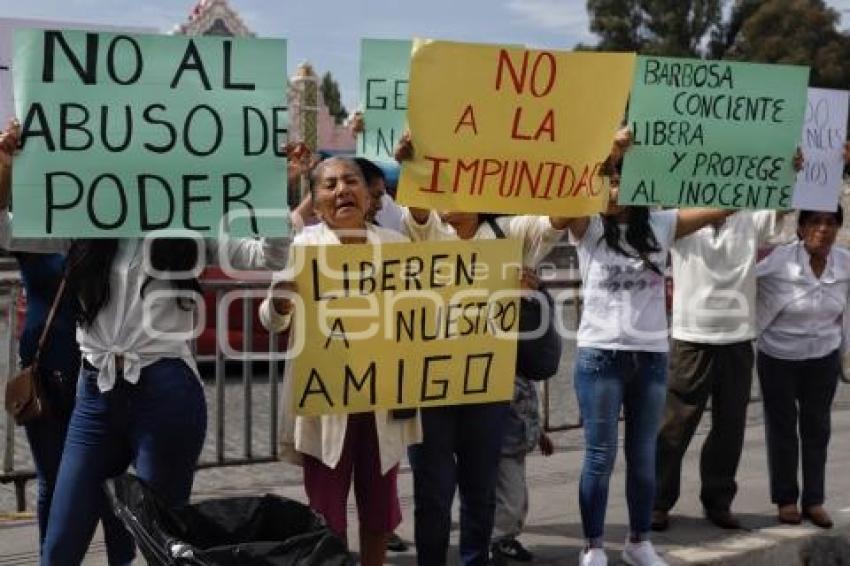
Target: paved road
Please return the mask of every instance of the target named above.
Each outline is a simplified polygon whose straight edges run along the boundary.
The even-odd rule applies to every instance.
[[[828,533],[808,525],[797,527],[777,526],[768,494],[763,427],[755,410],[747,431],[745,449],[739,473],[739,491],[734,507],[746,528],[743,532],[722,531],[702,520],[698,495],[698,447],[704,438],[704,429],[696,434],[694,447],[687,454],[684,467],[682,498],[675,509],[670,530],[653,538],[671,564],[732,564],[744,566],[815,564],[849,564],[850,558],[850,475],[846,473],[850,460],[850,406],[835,410],[832,448],[827,470],[828,506],[837,522],[836,528]],[[582,440],[579,430],[554,434],[557,453],[548,459],[536,453],[528,459],[528,477],[531,490],[529,522],[521,539],[537,556],[536,565],[576,565],[578,552],[582,544],[576,494],[582,459]],[[288,464],[274,463],[236,468],[203,470],[198,473],[194,494],[196,500],[233,496],[272,493],[303,500],[301,485],[288,484],[284,478],[297,476],[297,471]],[[33,520],[0,521],[0,566],[28,566],[36,564],[37,530]],[[622,548],[627,522],[624,489],[623,458],[621,453],[612,478],[607,520],[606,545],[612,560]],[[399,484],[404,520],[398,532],[409,540],[412,536],[412,505],[410,472],[405,468],[400,475]],[[97,537],[84,564],[88,566],[106,565],[102,541]],[[414,566],[413,552],[390,556],[388,563],[399,566]],[[349,512],[350,535],[354,546],[356,516],[350,503]],[[457,545],[457,523],[452,533],[452,544]],[[458,564],[453,545],[451,565]],[[824,561],[826,549],[832,554]],[[821,559],[812,560],[814,551]]]

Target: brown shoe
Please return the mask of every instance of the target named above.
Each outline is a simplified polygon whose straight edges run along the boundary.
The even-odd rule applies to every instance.
[[[653,510],[651,520],[651,529],[658,532],[665,531],[669,528],[669,515],[668,511],[660,510]]]
[[[800,524],[802,520],[800,513],[798,510],[797,505],[792,503],[793,504],[786,504],[778,506],[778,521],[785,524],[794,524],[792,525]]]
[[[737,518],[727,509],[704,509],[705,517],[713,524],[722,529],[734,530],[741,529],[741,525]]]
[[[815,525],[825,529],[829,529],[833,527],[833,521],[822,505],[817,505],[804,508],[802,516],[809,520]]]

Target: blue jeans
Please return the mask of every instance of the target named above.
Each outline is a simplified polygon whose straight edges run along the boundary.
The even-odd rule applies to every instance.
[[[51,369],[57,365],[50,358],[41,362],[40,377],[44,386],[44,393],[50,408],[50,413],[25,426],[25,431],[32,455],[35,468],[37,485],[37,510],[39,530],[39,542],[42,543],[45,536],[51,502],[73,403],[79,362],[78,357],[75,364],[73,360],[68,363],[69,368]]]
[[[47,372],[45,382],[45,391],[50,407],[50,414],[24,427],[35,465],[37,485],[37,511],[39,531],[39,545],[43,545],[49,522],[49,512],[54,492],[65,440],[74,403],[74,389],[76,385],[76,374],[68,376],[67,372],[50,370],[42,366]],[[104,509],[101,516],[108,558],[111,565],[126,562],[125,557],[133,555],[133,541],[117,517],[108,509]],[[74,366],[79,367],[78,359]]]
[[[50,512],[50,519],[43,547],[41,566],[79,565],[85,556],[99,517],[108,504],[102,482],[126,471],[132,462],[138,476],[145,481],[170,505],[188,503],[196,463],[203,445],[206,428],[206,405],[201,385],[191,369],[180,359],[166,358],[145,367],[137,384],[133,385],[119,377],[113,390],[105,393],[99,391],[96,381],[97,373],[84,368],[80,372],[76,403],[71,419]],[[129,544],[127,556],[110,556],[110,563],[127,563],[133,558],[133,547]]]
[[[604,350],[592,348],[578,348],[574,381],[584,428],[586,448],[579,490],[579,500],[584,534],[589,541],[603,537],[610,476],[614,467],[618,441],[618,421],[621,405],[624,409],[625,423],[625,452],[627,468],[626,493],[631,533],[640,536],[650,531],[655,485],[656,442],[666,395],[667,354],[663,353]]]
[[[417,561],[420,566],[441,566],[447,563],[452,503],[456,487],[460,492],[460,552],[462,563],[467,566],[488,565],[490,540],[492,534],[495,508],[495,488],[503,433],[509,402],[427,408],[422,409],[423,443],[409,447],[409,457],[414,476],[415,538]]]

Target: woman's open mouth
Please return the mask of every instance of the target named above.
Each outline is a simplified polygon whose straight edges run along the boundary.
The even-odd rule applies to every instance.
[[[346,199],[338,199],[336,203],[336,213],[345,212],[350,212],[356,209],[356,204],[354,199],[344,198]]]

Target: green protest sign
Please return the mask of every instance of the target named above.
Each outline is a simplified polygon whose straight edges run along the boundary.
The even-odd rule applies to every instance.
[[[790,208],[795,180],[792,159],[798,143],[805,109],[808,74],[807,67],[651,57],[638,57],[630,101],[628,121],[634,136],[634,146],[625,156],[618,202],[625,204],[764,209]]]
[[[287,137],[288,111],[286,104],[286,45],[285,40],[171,36],[40,30],[16,30],[14,40],[14,81],[16,112],[22,124],[20,155],[16,158],[13,175],[14,233],[16,237],[134,237],[158,229],[192,230],[211,236],[218,235],[223,218],[230,218],[229,231],[237,235],[282,235],[286,233],[286,163],[278,147]]]
[[[412,40],[388,40],[362,39],[361,44],[360,97],[364,113],[365,131],[359,135],[357,143],[357,155],[376,161],[394,162],[393,152],[395,144],[405,129],[406,121],[408,85]]]

